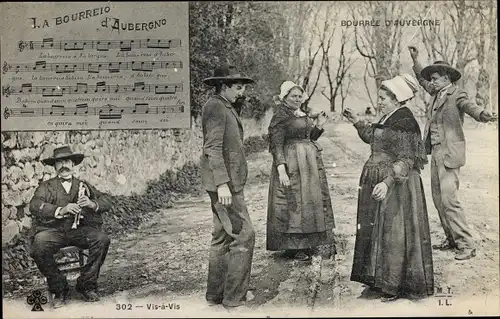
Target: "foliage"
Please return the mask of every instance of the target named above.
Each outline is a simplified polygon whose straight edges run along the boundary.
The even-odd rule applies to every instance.
[[[247,97],[243,110],[243,115],[256,118],[261,117],[267,109],[269,104],[265,102],[273,94],[278,90],[280,83],[288,78],[286,63],[288,57],[287,53],[288,43],[286,37],[280,36],[286,33],[287,26],[283,17],[280,13],[280,5],[271,3],[233,2],[190,2],[190,47],[191,79],[191,98],[192,114],[195,118],[200,115],[202,105],[212,91],[202,83],[203,79],[212,75],[215,68],[222,64],[231,64],[236,65],[240,72],[255,79],[257,83],[247,91]]]

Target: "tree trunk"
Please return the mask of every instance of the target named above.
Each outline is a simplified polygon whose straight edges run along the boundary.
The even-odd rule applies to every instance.
[[[330,100],[330,110],[331,112],[335,112],[336,106],[335,99],[333,98],[331,99]]]
[[[478,79],[476,83],[476,88],[477,90],[475,100],[476,98],[476,103],[477,105],[486,109],[490,109],[489,96],[489,85],[490,81],[488,72],[483,68],[479,69],[479,74]]]

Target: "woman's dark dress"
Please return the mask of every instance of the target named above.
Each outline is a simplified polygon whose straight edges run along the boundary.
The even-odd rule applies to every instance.
[[[363,141],[371,145],[371,155],[364,166],[360,179],[360,188],[358,198],[357,227],[354,257],[351,280],[366,284],[392,295],[424,296],[433,294],[434,285],[433,276],[433,265],[429,226],[425,196],[419,171],[427,161],[419,127],[411,111],[403,106],[390,116],[384,124],[369,124],[361,121],[354,125]],[[380,202],[373,199],[372,194],[375,185],[384,181],[389,185],[386,198]]]
[[[267,249],[273,251],[293,249],[306,249],[331,244],[333,239],[332,232],[334,225],[333,213],[326,175],[322,160],[320,146],[315,142],[323,132],[315,127],[312,121],[308,116],[296,117],[290,109],[282,104],[276,107],[274,115],[269,128],[270,150],[273,156],[273,162],[270,180],[267,222]],[[277,168],[281,164],[285,164],[290,181],[290,188],[283,187],[280,183]]]

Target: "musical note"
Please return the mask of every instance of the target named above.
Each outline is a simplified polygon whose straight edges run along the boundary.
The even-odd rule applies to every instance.
[[[156,85],[155,88],[155,94],[175,94],[180,88],[182,91],[182,84],[181,86],[175,85]]]
[[[147,72],[151,72],[153,69],[153,64],[151,64],[155,62],[144,61],[142,62],[134,62],[133,60],[132,65],[132,71],[138,71]]]
[[[168,113],[183,113],[184,111],[184,105],[177,105],[175,106],[162,106],[163,110],[162,112],[163,114]]]
[[[86,44],[85,42],[73,41],[66,41],[68,42],[64,42],[63,49],[66,51],[80,50],[84,50],[84,45]]]
[[[64,116],[65,114],[65,106],[61,105],[52,105],[51,108],[51,110],[49,114],[51,115],[58,116],[56,115]]]
[[[75,63],[62,62],[58,63],[48,63],[45,61],[36,61],[34,65],[30,63],[10,65],[5,62],[3,68],[4,73],[9,72],[37,72],[52,71],[58,73],[73,73],[79,71],[86,71],[90,73],[98,73],[102,70],[107,70],[111,73],[115,73],[124,70],[128,70],[145,72],[145,71],[149,72],[155,69],[175,69],[184,67],[182,61],[157,61],[153,62],[149,61],[114,62],[102,63],[93,62]]]
[[[112,104],[108,104],[104,106],[99,111],[99,119],[120,119],[122,118],[122,114],[124,111],[124,109],[117,109],[116,106],[110,105]]]
[[[131,90],[134,92],[138,92],[136,91],[140,90],[144,91],[146,87],[144,82],[136,82],[138,83],[134,83],[134,88]]]
[[[120,51],[131,51],[132,47],[132,45],[134,42],[134,40],[129,40],[131,41],[120,41]]]
[[[99,51],[109,51],[110,45],[111,45],[111,41],[107,41],[106,40],[102,41],[97,41],[96,46],[96,50]]]
[[[27,109],[25,110],[20,110],[20,116],[25,117],[32,117],[36,116],[35,111],[36,110],[31,109]],[[64,115],[64,114],[65,113],[61,114]]]
[[[53,38],[45,38],[44,40],[43,38],[40,48],[43,49],[45,48],[45,44],[48,43],[49,43],[49,47],[52,48],[54,47],[54,43]],[[60,44],[59,42],[59,46],[60,48]]]
[[[181,39],[150,39],[112,40],[64,40],[56,41],[52,38],[46,38],[41,41],[19,41],[18,45],[21,52],[27,48],[27,43],[29,43],[29,49],[32,50],[48,49],[69,51],[72,50],[88,50],[107,51],[115,49],[119,49],[121,51],[130,51],[133,49],[171,49],[181,47]]]
[[[133,113],[144,114],[148,114],[149,112],[149,104],[147,103],[136,103],[134,108]]]
[[[107,82],[104,81],[96,83],[95,89],[94,91],[95,93],[99,92],[100,89],[102,91],[100,92],[104,92],[108,91],[106,84],[106,83]]]
[[[108,71],[111,73],[118,73],[122,67],[122,62],[110,62],[108,65]]]
[[[42,96],[47,97],[59,96],[63,96],[63,91],[61,87],[57,86],[58,87],[52,87],[51,89],[47,90],[43,93],[42,92]]]
[[[76,88],[72,93],[79,94],[87,94],[88,92],[88,87],[87,83],[77,83]],[[72,90],[73,87],[72,88],[70,85],[69,90]]]
[[[81,114],[86,115],[88,114],[88,110],[89,108],[87,103],[83,103],[85,104],[77,104],[75,110],[74,115],[79,115]]]
[[[23,93],[21,94],[25,94],[25,88],[28,93],[32,93],[32,84],[30,83],[27,84],[22,84],[21,86],[21,90],[19,90]]]
[[[44,61],[37,61],[36,63],[35,61],[35,66],[33,68],[34,71],[39,70],[37,69],[41,69],[40,68],[45,70],[47,66],[47,63]],[[17,65],[16,68],[17,69],[19,69],[21,65]],[[59,67],[58,64],[57,67]]]

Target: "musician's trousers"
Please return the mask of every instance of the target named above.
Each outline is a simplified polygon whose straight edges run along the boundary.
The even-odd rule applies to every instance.
[[[232,204],[226,207],[218,204],[218,196],[216,192],[208,192],[211,198],[213,215],[213,227],[210,251],[206,300],[216,303],[221,303],[226,306],[241,306],[246,300],[246,296],[249,285],[254,246],[255,242],[255,233],[246,206],[243,192],[239,192],[232,195]]]
[[[77,289],[84,290],[97,290],[97,282],[100,269],[106,257],[110,243],[109,237],[104,233],[98,229],[87,226],[81,226],[74,230],[64,231],[57,229],[49,229],[38,232],[33,239],[31,249],[31,254],[38,268],[47,279],[49,291],[53,293],[60,293],[68,288],[67,280],[63,273],[58,269],[54,256],[61,248],[69,246],[76,246],[83,249],[89,249],[88,263],[83,268],[80,276],[77,280]]]

